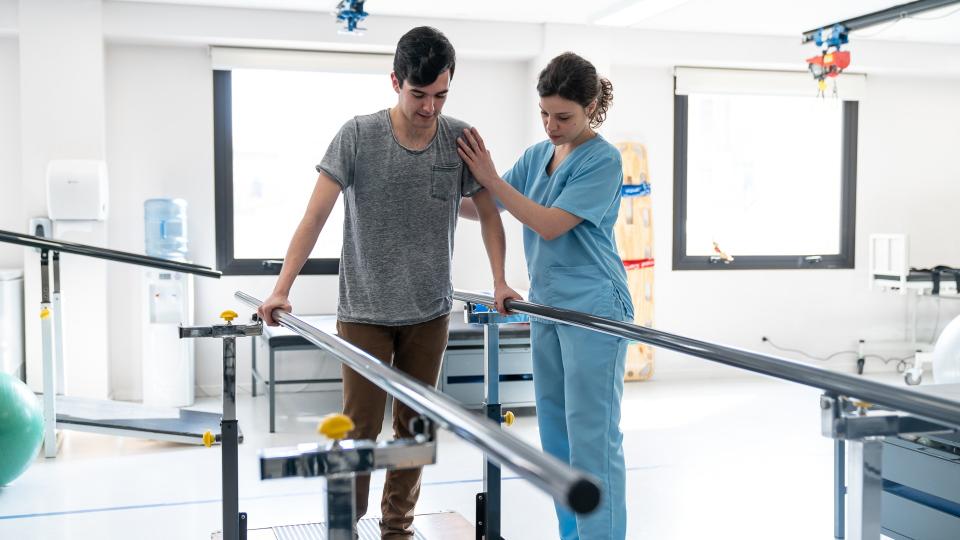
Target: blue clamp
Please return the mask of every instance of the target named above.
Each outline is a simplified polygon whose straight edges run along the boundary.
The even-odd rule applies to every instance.
[[[529,323],[529,316],[521,313],[505,314],[500,313],[496,309],[483,304],[471,303],[467,302],[464,309],[465,322],[473,324],[496,325],[506,324]]]
[[[346,28],[342,33],[357,34],[366,29],[358,27],[358,24],[366,18],[369,14],[364,11],[364,4],[365,0],[341,0],[336,7],[336,16],[337,20],[346,24]]]
[[[848,29],[843,25],[838,23],[830,28],[823,28],[816,32],[814,36],[814,40],[817,46],[827,48],[832,47],[839,51],[841,46],[848,43]]]
[[[626,198],[633,197],[638,197],[649,196],[651,193],[651,187],[649,182],[644,182],[639,184],[626,184],[621,187],[621,196]]]

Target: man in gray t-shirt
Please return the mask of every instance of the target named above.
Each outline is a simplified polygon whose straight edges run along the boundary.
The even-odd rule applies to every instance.
[[[271,316],[274,309],[291,311],[288,295],[295,278],[306,261],[331,210],[342,191],[345,202],[344,234],[339,277],[338,336],[428,385],[436,384],[446,343],[452,300],[451,266],[456,223],[462,197],[471,197],[476,207],[494,279],[495,298],[500,309],[507,298],[520,298],[504,281],[505,242],[503,228],[493,197],[475,181],[457,153],[457,138],[468,124],[440,114],[455,70],[455,51],[444,35],[433,28],[418,27],[405,34],[398,43],[391,78],[399,100],[393,108],[347,121],[333,140],[318,167],[319,177],[305,214],[292,239],[274,290],[258,311],[267,324],[276,325]],[[421,469],[387,471],[381,507],[381,533],[384,538],[411,538],[414,509],[420,490]],[[382,428],[386,394],[350,368],[343,367],[344,412],[356,425],[349,437],[356,439],[376,439]],[[411,437],[408,426],[417,413],[394,399],[393,429],[395,437]],[[370,476],[357,476],[357,519],[366,513]]]
[[[345,209],[343,248],[340,264],[338,321],[398,325],[420,323],[450,313],[452,306],[451,266],[455,229],[462,196],[473,197],[481,188],[457,154],[456,138],[468,124],[449,117],[437,116],[435,135],[423,148],[412,149],[398,140],[389,109],[374,114],[356,117],[345,124],[331,143],[317,170],[338,183],[344,195]]]

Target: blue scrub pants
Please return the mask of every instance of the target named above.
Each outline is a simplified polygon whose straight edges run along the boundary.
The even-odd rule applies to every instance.
[[[561,540],[624,540],[626,532],[625,467],[622,445],[623,435],[619,429],[627,340],[567,325],[531,322],[532,354],[537,412],[541,441],[544,451],[580,470],[590,473],[601,482],[601,504],[592,514],[577,515],[557,504],[556,509]]]

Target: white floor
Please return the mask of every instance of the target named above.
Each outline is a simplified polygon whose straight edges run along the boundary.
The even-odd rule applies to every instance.
[[[831,539],[832,535],[832,442],[820,435],[818,391],[793,384],[752,377],[737,379],[635,383],[627,384],[622,425],[628,473],[629,539]],[[39,459],[22,477],[0,491],[0,539],[206,539],[220,527],[220,450],[73,432],[67,432],[58,459]],[[267,397],[240,396],[239,415],[246,439],[240,450],[241,511],[247,511],[251,528],[322,521],[322,479],[294,479],[260,482],[256,454],[262,447],[291,445],[317,439],[314,430],[318,417],[339,408],[339,392],[281,394],[276,434],[267,434]],[[480,489],[481,454],[449,433],[441,433],[438,463],[426,470],[418,512],[454,510],[474,520],[474,494]],[[505,471],[503,537],[512,540],[556,539],[552,501],[509,471]],[[537,445],[536,418],[523,415],[509,431]],[[204,399],[204,405],[216,409],[217,401]],[[382,485],[382,474],[374,477],[373,486]],[[379,490],[371,494],[379,502]]]

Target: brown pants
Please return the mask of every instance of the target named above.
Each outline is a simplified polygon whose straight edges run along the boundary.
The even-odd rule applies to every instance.
[[[391,365],[428,385],[436,385],[448,336],[449,314],[427,322],[405,326],[386,326],[337,321],[337,330],[340,337],[385,363]],[[387,471],[381,506],[382,518],[380,525],[383,539],[413,537],[414,508],[419,496],[422,468]],[[344,413],[354,421],[356,427],[348,436],[355,439],[376,439],[382,429],[387,393],[344,365],[342,370],[344,402]],[[403,403],[393,399],[393,431],[396,438],[411,437],[409,422],[418,414]],[[358,475],[356,479],[356,502],[357,518],[362,517],[367,512],[370,475]]]

